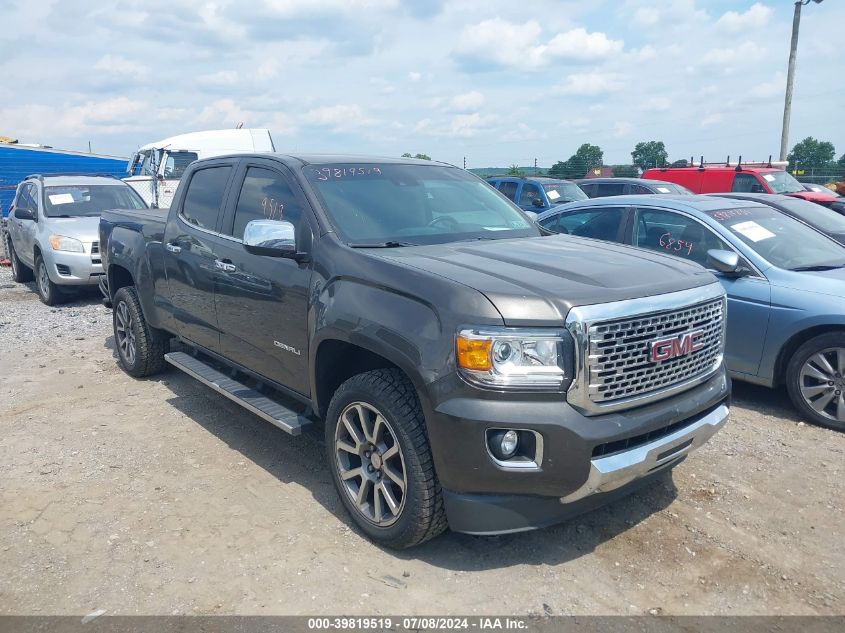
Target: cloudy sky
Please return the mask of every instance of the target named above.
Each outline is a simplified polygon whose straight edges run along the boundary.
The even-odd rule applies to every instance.
[[[0,42],[0,71],[5,87],[0,105],[0,134],[68,149],[86,149],[123,156],[145,143],[182,132],[244,125],[270,128],[279,151],[336,151],[393,155],[408,151],[471,167],[554,162],[568,158],[582,142],[601,145],[608,163],[627,162],[637,140],[664,140],[673,159],[692,155],[764,157],[778,152],[793,2],[789,0],[525,0],[413,0],[146,0],[139,2],[0,0],[4,36]],[[791,142],[810,135],[833,141],[839,155],[845,151],[845,86],[842,47],[845,1],[827,0],[804,7],[792,123]]]

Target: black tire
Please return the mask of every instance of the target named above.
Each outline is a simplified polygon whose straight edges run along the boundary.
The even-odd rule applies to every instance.
[[[845,360],[845,332],[834,332],[817,336],[800,346],[793,354],[787,367],[786,376],[787,390],[794,405],[803,417],[814,424],[845,432]]]
[[[435,473],[422,410],[413,385],[399,370],[379,369],[356,375],[342,384],[332,397],[325,426],[326,450],[333,481],[342,502],[360,529],[375,542],[393,548],[405,548],[417,545],[437,536],[448,527],[439,483]],[[366,452],[359,452],[359,456],[347,449],[338,449],[339,443],[346,443],[349,448],[358,448],[358,442],[353,447],[347,442],[351,437],[341,416],[358,409],[362,404],[369,413],[381,414],[383,425],[382,442],[371,443],[373,458],[365,457]],[[364,487],[382,500],[373,502],[368,509],[353,500],[355,477],[342,478],[341,471],[348,475],[359,463],[361,473],[357,493]],[[399,501],[395,476],[399,464],[402,468],[405,484],[397,514],[392,512],[382,487],[391,486],[394,502]],[[364,468],[375,464],[377,469],[368,488],[364,482]],[[385,509],[386,521],[375,521],[372,508],[380,505]],[[400,450],[390,456],[395,444]]]
[[[149,326],[143,314],[136,290],[131,286],[119,288],[114,298],[113,321],[114,338],[120,365],[125,372],[134,377],[139,378],[162,372],[166,365],[164,356],[169,346],[169,338],[161,331]]]
[[[24,264],[17,255],[12,242],[11,237],[6,237],[6,249],[8,253],[11,264],[13,280],[18,283],[24,283],[32,281],[34,278],[33,271]]]
[[[45,304],[49,306],[53,306],[62,302],[65,298],[59,286],[50,279],[46,264],[40,254],[35,256],[34,267],[36,287],[40,300]]]

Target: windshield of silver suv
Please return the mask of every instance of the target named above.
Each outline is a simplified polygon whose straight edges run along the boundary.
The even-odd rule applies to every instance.
[[[720,223],[739,239],[766,260],[777,267],[792,270],[814,270],[845,267],[845,247],[803,223],[771,208],[758,208],[757,207],[708,211],[708,215]]]
[[[115,208],[136,209],[143,209],[147,206],[137,193],[128,186],[122,185],[78,185],[48,186],[44,188],[44,213],[46,217],[92,217],[101,215],[102,211]]]
[[[445,243],[464,240],[516,238],[541,235],[539,228],[514,206],[485,182],[459,168],[436,165],[382,164],[351,164],[309,165],[304,168],[305,176],[320,196],[330,220],[340,237],[353,246],[396,246]]]
[[[570,182],[562,182],[558,183],[549,183],[542,185],[546,193],[548,198],[552,204],[564,203],[585,200],[589,199],[582,189],[575,184]]]

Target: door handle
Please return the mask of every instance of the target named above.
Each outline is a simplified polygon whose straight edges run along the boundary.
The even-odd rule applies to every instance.
[[[233,264],[225,261],[215,260],[215,264],[216,268],[225,272],[235,272],[237,267]]]
[[[165,247],[167,251],[171,252],[172,253],[180,253],[182,249],[181,247],[177,245],[172,243],[168,243]]]

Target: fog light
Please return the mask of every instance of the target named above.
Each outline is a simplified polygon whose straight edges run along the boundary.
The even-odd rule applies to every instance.
[[[504,457],[510,457],[515,453],[518,447],[519,437],[516,431],[510,430],[503,435],[500,444],[500,448]]]
[[[501,429],[488,432],[488,442],[489,450],[496,459],[503,461],[509,460],[516,455],[520,445],[520,435],[518,431]]]

